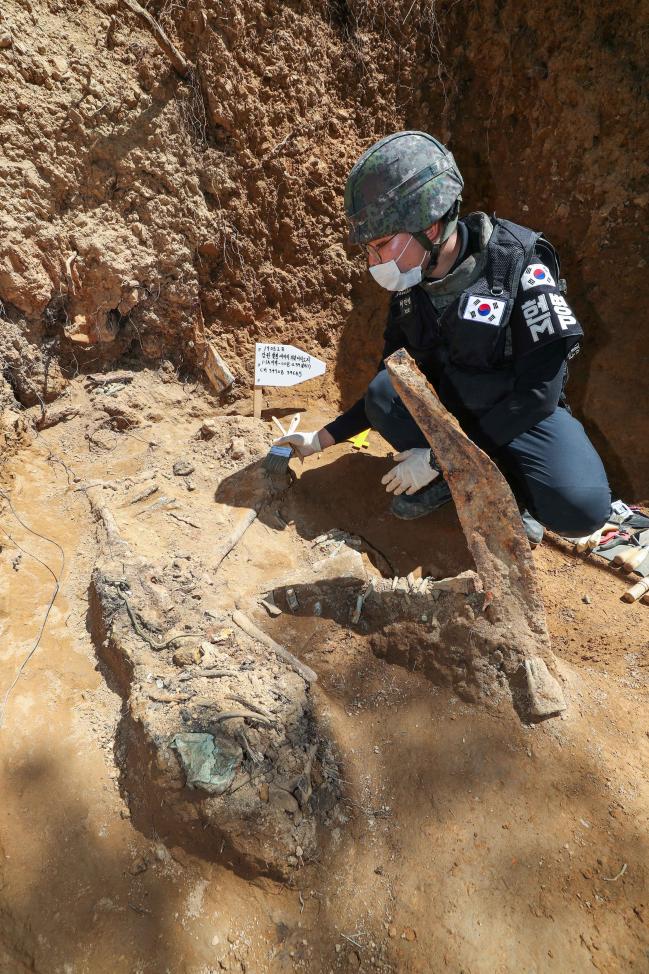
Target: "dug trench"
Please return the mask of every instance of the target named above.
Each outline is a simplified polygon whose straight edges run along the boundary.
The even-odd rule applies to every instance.
[[[261,465],[273,435],[269,416],[227,415],[203,386],[126,359],[121,369],[75,377],[44,423],[39,407],[23,412],[22,444],[4,469],[2,576],[3,687],[31,647],[52,592],[51,567],[61,584],[40,644],[9,699],[3,716],[0,929],[1,968],[11,972],[374,970],[383,971],[642,970],[647,958],[647,730],[646,607],[620,604],[624,581],[553,540],[532,552],[568,709],[542,723],[520,719],[502,660],[485,651],[478,623],[485,599],[453,505],[411,525],[392,519],[380,480],[391,461],[375,433],[366,451],[344,444],[270,479]],[[322,421],[321,405],[313,403],[302,418],[305,425]],[[279,413],[301,405],[287,398]]]

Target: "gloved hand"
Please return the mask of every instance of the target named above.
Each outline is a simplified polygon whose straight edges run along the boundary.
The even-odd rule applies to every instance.
[[[313,454],[321,452],[322,449],[317,431],[312,432],[294,432],[279,438],[274,441],[274,445],[283,446],[292,446],[300,458],[303,459]]]
[[[428,484],[440,474],[430,464],[431,452],[429,448],[414,448],[397,454],[395,458],[399,463],[384,476],[381,482],[386,485],[386,491],[399,495],[405,492],[410,495]]]
[[[566,539],[574,543],[577,553],[589,552],[599,545],[603,533],[610,529],[614,529],[618,526],[608,522],[599,529],[590,535],[577,538],[571,537]]]

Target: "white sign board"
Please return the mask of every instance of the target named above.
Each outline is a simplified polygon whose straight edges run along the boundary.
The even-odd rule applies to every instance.
[[[291,345],[257,343],[255,357],[255,386],[292,386],[324,374],[326,369],[325,363],[305,352]]]

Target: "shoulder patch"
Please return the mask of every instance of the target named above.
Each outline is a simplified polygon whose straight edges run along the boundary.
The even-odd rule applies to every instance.
[[[521,284],[524,291],[527,291],[533,288],[541,286],[547,286],[556,287],[555,281],[546,265],[539,263],[533,263],[528,266],[523,273],[521,279]]]
[[[469,296],[461,318],[478,322],[483,322],[494,326],[498,326],[502,319],[507,304],[506,300],[476,296]]]

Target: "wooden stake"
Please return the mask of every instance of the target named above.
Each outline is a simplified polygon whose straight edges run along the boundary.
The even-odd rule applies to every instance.
[[[253,417],[260,419],[263,404],[262,397],[262,386],[254,386],[253,393]]]

